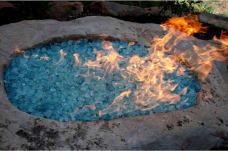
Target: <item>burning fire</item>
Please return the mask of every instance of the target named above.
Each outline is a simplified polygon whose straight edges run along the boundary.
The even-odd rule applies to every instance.
[[[75,66],[80,66],[80,65],[88,67],[88,71],[81,76],[88,77],[91,69],[100,69],[104,71],[104,76],[97,76],[92,70],[92,76],[98,80],[103,79],[106,75],[111,74],[114,70],[121,74],[122,78],[128,79],[129,84],[137,80],[139,84],[134,91],[129,89],[120,93],[109,106],[102,110],[98,111],[98,115],[101,116],[108,113],[118,111],[125,107],[124,98],[133,98],[132,96],[136,96],[132,100],[135,105],[137,110],[146,111],[158,107],[160,103],[174,104],[181,100],[181,95],[185,95],[189,91],[187,87],[183,88],[180,94],[171,93],[178,87],[179,83],[173,84],[173,80],[165,80],[166,74],[171,74],[175,72],[179,77],[184,74],[186,69],[182,66],[179,65],[183,63],[196,73],[198,73],[201,80],[205,80],[213,67],[212,61],[221,61],[228,60],[228,37],[223,30],[220,39],[215,37],[214,40],[215,44],[209,44],[202,46],[192,43],[191,48],[185,48],[190,50],[186,51],[180,49],[180,45],[186,40],[187,41],[192,39],[191,35],[195,33],[205,33],[208,27],[203,27],[201,23],[198,20],[197,16],[193,15],[189,15],[185,17],[175,17],[162,24],[163,29],[169,32],[161,38],[157,37],[153,39],[152,45],[148,48],[149,54],[144,57],[137,55],[135,55],[129,58],[125,58],[119,54],[117,50],[115,50],[111,42],[105,41],[102,42],[103,51],[93,50],[96,55],[96,60],[87,60],[83,65],[79,58],[79,54],[75,53],[73,55],[75,62]],[[60,53],[60,59],[55,65],[63,64],[64,58],[67,55],[61,48]],[[128,62],[126,68],[121,68],[118,64],[122,61]],[[95,111],[96,106],[85,106]],[[129,42],[129,47],[136,44],[134,42]],[[48,60],[48,58],[44,57],[40,60]],[[17,50],[18,53],[24,53],[24,52]],[[177,30],[184,32],[185,33],[178,32]],[[119,83],[115,83],[117,86]]]
[[[150,110],[159,106],[159,102],[173,104],[180,101],[181,95],[185,95],[189,89],[186,86],[179,95],[172,93],[179,84],[172,85],[172,80],[164,80],[165,74],[175,72],[179,76],[183,75],[186,69],[180,66],[180,63],[184,63],[192,70],[199,74],[200,80],[205,80],[213,67],[212,61],[216,60],[221,61],[228,60],[228,39],[224,32],[222,32],[220,39],[214,38],[214,41],[218,42],[219,47],[211,44],[209,44],[202,47],[194,44],[192,46],[192,51],[187,52],[178,49],[178,45],[185,40],[191,39],[191,35],[195,33],[205,33],[208,27],[203,27],[201,23],[198,21],[198,17],[194,15],[189,15],[185,17],[175,17],[162,24],[164,30],[168,30],[168,32],[163,38],[154,38],[153,43],[149,49],[149,55],[142,57],[135,55],[130,58],[125,58],[118,53],[113,47],[111,42],[105,41],[102,43],[104,51],[93,50],[96,56],[96,61],[89,60],[83,65],[88,67],[88,72],[84,75],[88,76],[90,68],[102,68],[105,72],[104,76],[111,73],[114,69],[119,72],[123,78],[129,79],[129,83],[137,81],[141,84],[135,91],[127,90],[123,92],[113,100],[112,104],[97,113],[101,116],[110,112],[115,112],[126,106],[122,100],[126,97],[135,96],[134,105],[135,103],[137,109],[143,111]],[[125,69],[119,67],[119,62],[124,60],[129,63]],[[75,62],[76,66],[80,63],[78,54],[74,54]],[[93,72],[94,78],[102,79],[103,77],[96,76]],[[136,42],[129,42],[129,46],[134,45]],[[176,31],[176,29],[187,34],[184,34]],[[170,30],[166,27],[170,27]],[[191,65],[187,62],[191,62]]]
[[[171,18],[166,22],[161,25],[166,26],[167,26],[171,28],[177,29],[187,34],[188,35],[193,35],[195,33],[200,33],[198,32],[205,33],[206,33],[207,29],[207,27],[203,27],[202,25],[203,24],[198,21],[198,16],[196,15],[188,15],[184,17],[175,17]]]
[[[98,114],[99,116],[103,116],[101,115],[109,113],[111,108],[112,109],[113,109],[113,105],[114,107],[115,105],[114,110],[111,111],[112,112],[114,112],[119,111],[122,106],[120,105],[123,105],[119,102],[125,97],[129,97],[130,93],[131,95],[131,90],[127,90],[127,91],[122,92],[120,95],[115,98],[111,105],[110,105],[102,111],[99,111]]]
[[[76,66],[80,64],[79,56],[80,55],[76,53],[74,54],[75,64]]]
[[[15,49],[15,54],[25,54],[25,51],[21,50],[17,47]]]
[[[103,62],[105,73],[106,74],[113,71],[114,69],[118,70],[120,69],[118,63],[123,57],[117,53],[115,49],[113,47],[111,42],[105,41],[103,43],[103,49],[106,51],[102,51],[104,52],[94,50],[94,52],[97,56],[96,61],[92,61],[90,60],[86,63],[83,65],[90,67],[100,67],[101,69],[101,65],[100,62]]]
[[[46,56],[42,56],[41,58],[40,56],[40,60],[44,60],[48,61],[49,59],[50,58]]]
[[[228,31],[226,31],[222,30],[220,37],[222,39],[228,39]]]
[[[195,15],[187,15],[189,16],[181,17],[175,17],[170,19],[166,22],[162,24],[166,30],[166,26],[176,29],[185,33],[188,35],[180,34],[182,35],[179,35],[175,30],[171,29],[170,29],[167,35],[166,34],[163,38],[159,38],[155,40],[155,45],[162,45],[163,47],[163,52],[171,52],[171,51],[178,56],[182,56],[181,57],[182,62],[184,60],[190,62],[194,59],[195,64],[190,68],[200,74],[200,78],[204,80],[206,79],[209,73],[212,68],[212,61],[223,61],[228,60],[228,38],[225,31],[222,31],[221,35],[219,39],[215,37],[214,36],[214,41],[218,42],[219,46],[217,46],[210,44],[205,45],[202,47],[195,45],[192,46],[195,53],[195,55],[191,54],[180,52],[182,50],[177,50],[176,47],[179,43],[184,40],[188,40],[190,37],[186,36],[189,35],[193,35],[195,33],[205,33],[207,29],[207,27],[203,27],[201,23],[198,21],[198,17]],[[168,44],[171,40],[172,41],[172,45],[168,48],[164,46]],[[174,37],[176,38],[173,42],[172,39]],[[160,43],[156,42],[160,40]]]
[[[185,95],[188,90],[187,86],[182,90],[181,94],[177,94],[171,93],[179,84],[172,85],[172,80],[164,80],[165,73],[172,73],[176,71],[178,75],[183,75],[186,70],[182,67],[177,66],[180,62],[184,62],[192,70],[199,74],[199,78],[202,80],[205,80],[213,67],[212,61],[221,61],[228,60],[228,39],[224,32],[222,32],[220,39],[214,38],[214,41],[218,42],[219,46],[209,44],[202,47],[193,44],[192,48],[194,54],[190,54],[193,52],[189,52],[178,50],[178,46],[183,40],[187,40],[192,37],[188,36],[200,32],[205,33],[208,27],[203,27],[201,23],[198,21],[198,17],[194,15],[187,15],[189,16],[179,18],[175,17],[170,19],[162,25],[166,31],[167,30],[166,26],[170,27],[168,33],[162,38],[155,38],[153,44],[149,50],[149,55],[145,57],[140,57],[136,55],[128,59],[129,63],[126,69],[122,70],[118,67],[117,63],[121,57],[113,48],[110,44],[103,47],[110,50],[109,57],[103,57],[102,58],[100,54],[97,61],[104,60],[110,63],[111,69],[116,69],[123,73],[124,78],[133,76],[134,80],[141,82],[141,87],[138,87],[135,92],[131,92],[130,90],[123,92],[118,96],[114,100],[112,104],[105,109],[99,112],[100,116],[108,111],[113,111],[120,110],[120,103],[123,97],[129,97],[130,93],[134,93],[135,97],[134,102],[138,109],[143,111],[150,110],[159,106],[159,102],[165,102],[171,104],[173,104],[180,100],[180,95]],[[179,30],[187,34],[178,33],[175,29]],[[193,63],[193,66],[189,66],[188,62]],[[129,45],[134,45],[134,43],[130,41]],[[167,56],[166,53],[174,54]]]
[[[64,57],[68,54],[65,53],[63,49],[62,49],[58,52],[60,52],[60,58],[58,62],[54,64],[57,65],[62,64],[64,60]]]

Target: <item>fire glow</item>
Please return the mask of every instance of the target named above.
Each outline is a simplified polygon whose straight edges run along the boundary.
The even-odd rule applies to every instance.
[[[171,52],[176,55],[179,56],[182,61],[187,62],[193,62],[190,60],[194,59],[195,64],[191,64],[191,70],[197,72],[195,73],[199,73],[199,78],[203,80],[205,80],[207,77],[209,73],[212,68],[212,61],[224,61],[228,60],[228,36],[225,34],[228,32],[222,31],[219,39],[215,37],[212,39],[220,46],[209,44],[202,47],[193,44],[192,46],[195,53],[195,57],[193,54],[189,54],[186,52],[177,52],[180,50],[175,49],[178,44],[185,40],[192,38],[187,35],[192,35],[196,33],[204,33],[207,31],[207,27],[203,27],[202,25],[203,24],[198,21],[198,17],[195,15],[187,15],[189,16],[181,17],[175,17],[170,19],[166,22],[162,24],[162,25],[166,31],[166,26],[171,27],[171,28],[168,33],[162,38],[155,39],[155,44],[157,44],[161,47],[163,48],[161,52]],[[186,33],[186,35],[177,33],[175,29],[176,29],[185,33]],[[169,47],[165,47],[171,40],[173,44]],[[174,37],[177,39],[173,40],[172,41],[173,38]]]
[[[192,45],[194,53],[179,50],[178,45],[184,40],[188,40],[194,33],[201,32],[206,32],[207,28],[202,26],[198,21],[196,16],[189,16],[180,18],[173,18],[162,25],[167,32],[166,36],[154,38],[150,46],[147,47],[134,42],[104,41],[97,40],[91,41],[84,39],[53,44],[30,51],[25,51],[15,50],[21,54],[13,60],[5,72],[4,80],[7,93],[10,101],[21,110],[34,115],[62,121],[76,120],[89,121],[101,119],[110,119],[131,116],[144,115],[173,110],[184,109],[196,105],[197,92],[199,91],[199,84],[195,76],[196,73],[200,80],[205,80],[213,67],[212,61],[221,61],[228,60],[228,54],[227,49],[228,43],[225,34],[222,33],[221,39],[214,38],[214,41],[218,42],[219,46],[208,45],[201,48],[196,45]],[[177,31],[172,28],[185,32],[186,34]],[[31,80],[35,81],[33,86]],[[171,27],[168,30],[167,26]],[[188,62],[195,62],[190,64]]]

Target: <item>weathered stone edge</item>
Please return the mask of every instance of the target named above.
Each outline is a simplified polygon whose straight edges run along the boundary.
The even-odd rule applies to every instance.
[[[2,80],[3,78],[3,72],[4,68],[10,61],[13,58],[15,49],[21,50],[35,47],[39,45],[46,44],[50,42],[62,41],[68,39],[72,39],[78,37],[85,37],[107,39],[112,38],[125,41],[135,41],[146,45],[150,45],[151,41],[154,37],[165,35],[165,31],[159,25],[153,24],[142,24],[127,22],[116,19],[109,17],[102,17],[92,16],[78,19],[73,21],[65,22],[61,22],[53,20],[40,20],[24,21],[7,25],[0,27],[0,44],[1,53],[3,54],[0,61],[0,76],[1,84],[0,89],[2,102],[1,102],[0,106],[8,108],[8,112],[12,110],[15,113],[26,117],[28,114],[20,111],[13,106],[11,104],[7,98]],[[196,39],[203,45],[208,42]],[[196,44],[195,39],[191,39],[193,40],[188,42]],[[187,48],[185,51],[189,51]],[[28,115],[32,117],[32,115]]]

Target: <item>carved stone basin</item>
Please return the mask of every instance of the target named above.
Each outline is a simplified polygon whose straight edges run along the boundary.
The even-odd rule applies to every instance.
[[[83,38],[109,40],[118,40],[128,42],[134,42],[150,47],[155,37],[162,37],[167,33],[160,25],[154,24],[140,24],[123,21],[109,17],[100,17],[92,16],[66,22],[61,22],[53,20],[40,20],[24,21],[17,23],[6,25],[0,27],[0,123],[0,149],[210,149],[218,144],[224,142],[220,134],[227,134],[228,118],[228,85],[227,62],[213,62],[213,66],[209,74],[205,80],[200,80],[200,91],[198,97],[196,106],[182,110],[148,115],[123,118],[108,120],[103,120],[88,122],[73,121],[67,122],[60,122],[31,115],[21,111],[12,105],[8,99],[4,86],[3,77],[4,71],[15,56],[15,51],[30,49],[54,42],[60,42],[77,38]],[[180,56],[184,52],[190,56],[185,56],[189,66],[196,66],[197,55],[191,46],[196,45],[206,52],[205,46],[209,44],[219,48],[219,44],[212,40],[208,41],[200,40],[187,35],[187,39],[176,45],[176,51],[175,56]],[[185,34],[178,31],[173,36]]]

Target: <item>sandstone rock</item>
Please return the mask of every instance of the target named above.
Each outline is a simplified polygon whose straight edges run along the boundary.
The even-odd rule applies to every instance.
[[[151,15],[158,15],[160,13],[161,9],[159,7],[155,7],[147,8],[145,9],[140,7],[134,6],[132,6],[120,4],[113,2],[106,2],[99,1],[91,3],[90,8],[90,10],[104,15],[108,15],[118,17],[122,17],[133,16],[138,17],[136,16]]]
[[[121,4],[114,2],[110,2],[104,1],[106,2],[100,1],[96,1],[98,2],[92,2],[89,7],[89,11],[92,15],[96,15],[109,16],[115,17],[130,21],[136,22],[147,23],[151,22],[156,23],[160,23],[166,21],[167,18],[172,17],[176,17],[179,15],[172,12],[171,9],[166,9],[162,7],[158,6],[155,6],[146,8],[142,8],[140,7],[127,5]]]
[[[205,23],[216,26],[217,27],[227,30],[228,30],[228,17],[219,16],[214,14],[202,13],[204,14],[200,14],[199,17],[199,21]]]
[[[77,15],[83,12],[83,4],[80,2],[50,2],[49,5],[50,7],[50,11],[48,13],[52,18],[60,20],[66,20],[72,17],[73,16]]]
[[[116,39],[129,42],[133,41],[150,47],[154,37],[162,37],[166,33],[160,25],[156,24],[141,24],[123,21],[109,17],[104,17],[93,16],[89,17],[81,18],[71,21],[61,22],[54,20],[37,20],[23,21],[6,25],[0,26],[0,149],[75,149],[121,149],[142,148],[151,149],[156,148],[163,149],[162,148],[193,149],[207,149],[221,141],[214,133],[223,129],[227,129],[228,120],[227,115],[228,106],[227,87],[223,86],[226,83],[220,74],[226,74],[222,73],[214,66],[209,75],[207,80],[201,83],[201,89],[205,88],[213,91],[213,102],[203,97],[204,91],[200,91],[199,96],[199,103],[194,107],[183,110],[176,111],[143,116],[124,118],[106,121],[82,122],[78,121],[66,122],[60,122],[29,115],[15,108],[8,99],[4,89],[3,74],[5,66],[8,65],[14,55],[16,50],[21,50],[53,42],[57,42],[80,37],[106,39]],[[195,54],[192,49],[193,44],[197,45],[205,51],[210,51],[204,47],[208,44],[213,44],[213,41],[204,41],[190,36],[182,40],[181,44],[177,46],[179,57],[182,52],[186,52],[194,59],[188,60],[193,66],[195,62],[194,58]],[[184,117],[188,117],[189,121],[184,123],[180,128],[176,123]],[[219,125],[217,117],[223,119],[223,123]],[[168,130],[167,124],[173,124],[172,129]],[[174,33],[181,35],[185,34],[177,31]],[[200,125],[197,121],[202,121],[205,125]]]
[[[216,146],[217,144],[221,144],[222,143],[222,139],[213,135],[211,132],[202,128],[196,128],[194,129],[189,129],[186,131],[179,132],[173,135],[165,136],[163,136],[159,139],[155,141],[155,142],[140,146],[139,148],[145,150],[149,149],[156,150],[160,149],[165,150],[190,150],[209,150]]]
[[[161,14],[162,8],[155,6],[153,7],[145,8],[145,13],[146,11],[147,15],[159,15],[164,16],[162,15]],[[169,17],[168,15],[167,17]]]

